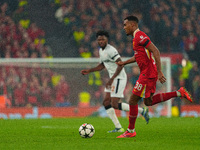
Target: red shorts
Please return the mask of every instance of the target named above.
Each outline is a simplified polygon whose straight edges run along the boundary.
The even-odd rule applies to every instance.
[[[139,78],[136,83],[135,87],[133,89],[132,93],[136,95],[141,97],[146,98],[150,97],[150,96],[153,92],[154,94],[156,90],[156,86],[157,78],[149,78],[145,79],[143,78]]]

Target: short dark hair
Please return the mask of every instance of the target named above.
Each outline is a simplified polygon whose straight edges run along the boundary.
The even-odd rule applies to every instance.
[[[103,30],[99,30],[96,34],[96,38],[99,36],[107,36],[105,37],[109,38],[109,33],[107,31]]]
[[[127,17],[123,20],[134,21],[137,23],[139,22],[139,19],[135,16],[129,16]]]

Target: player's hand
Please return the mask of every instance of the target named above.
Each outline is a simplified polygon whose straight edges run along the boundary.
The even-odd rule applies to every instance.
[[[111,79],[107,82],[106,87],[107,89],[111,89],[111,84],[112,86],[113,80]]]
[[[160,82],[161,84],[162,82],[162,84],[166,82],[166,79],[163,73],[161,72],[162,71],[158,72],[158,78]]]
[[[91,73],[88,71],[90,70],[81,70],[81,74],[84,75]]]
[[[121,66],[125,65],[124,64],[124,62],[123,61],[119,61],[115,63],[118,65]]]

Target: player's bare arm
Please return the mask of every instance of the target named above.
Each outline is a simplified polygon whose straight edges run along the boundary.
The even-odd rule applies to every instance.
[[[121,65],[118,65],[118,66],[114,74],[107,83],[106,86],[108,88],[112,85],[113,81],[119,74],[123,68],[125,66]],[[118,58],[116,61],[116,63],[122,61],[121,58]]]
[[[81,73],[83,75],[89,74],[91,72],[100,71],[104,69],[105,67],[103,63],[100,63],[99,65],[93,68],[87,69],[82,70]]]
[[[125,61],[119,61],[115,63],[119,65],[119,66],[123,66],[131,63],[135,63],[136,62],[135,57],[134,55],[133,57],[132,57],[129,59]]]
[[[166,82],[166,79],[164,75],[161,70],[161,66],[160,53],[157,47],[152,43],[147,47],[148,50],[152,52],[156,63],[158,74],[158,78],[159,80],[162,84]]]

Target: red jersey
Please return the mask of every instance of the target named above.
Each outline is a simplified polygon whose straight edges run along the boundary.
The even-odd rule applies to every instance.
[[[133,49],[135,53],[134,55],[137,63],[140,69],[140,78],[157,78],[157,68],[153,58],[152,59],[152,54],[147,48],[151,43],[151,41],[149,37],[143,32],[138,29],[134,32],[133,45]]]

